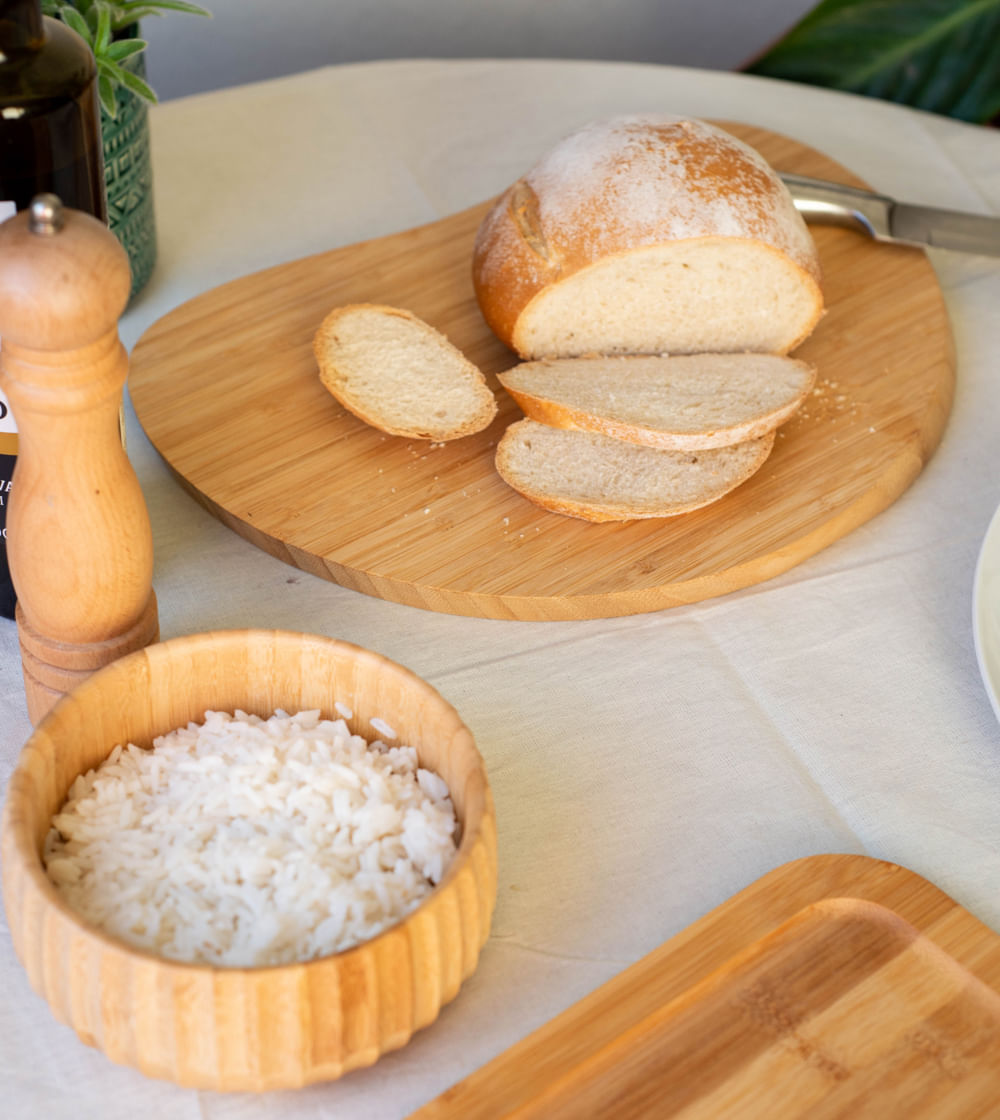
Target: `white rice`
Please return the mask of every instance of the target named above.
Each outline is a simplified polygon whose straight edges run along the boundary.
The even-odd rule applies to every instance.
[[[370,722],[373,728],[379,735],[388,740],[395,740],[398,736],[395,730],[383,720],[375,716]]]
[[[130,944],[174,960],[248,967],[302,961],[342,950],[374,936],[414,909],[441,879],[456,849],[457,822],[446,784],[439,776],[419,767],[415,749],[352,736],[344,720],[323,720],[317,711],[275,714],[266,720],[239,712],[207,712],[203,724],[192,723],[154,741],[153,750],[118,745],[101,766],[77,778],[47,837],[43,853],[48,875],[81,917]]]

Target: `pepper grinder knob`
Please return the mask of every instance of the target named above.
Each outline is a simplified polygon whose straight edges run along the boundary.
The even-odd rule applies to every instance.
[[[18,431],[18,451],[7,518],[8,560],[18,600],[16,612],[29,717],[37,723],[58,698],[103,665],[159,639],[158,613],[152,585],[153,553],[151,526],[142,491],[122,444],[118,418],[129,363],[116,326],[129,298],[131,279],[127,255],[109,229],[87,213],[64,207],[55,195],[39,195],[26,210],[0,224],[0,382],[13,411]]]
[[[45,235],[52,235],[62,229],[65,221],[65,210],[58,196],[50,193],[41,193],[34,197],[29,208],[28,228],[31,233]]]

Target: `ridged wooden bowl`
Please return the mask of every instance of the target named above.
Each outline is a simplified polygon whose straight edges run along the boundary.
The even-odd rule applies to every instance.
[[[129,655],[99,671],[56,705],[28,740],[7,790],[2,827],[3,901],[16,950],[36,991],[48,1001],[55,1016],[114,1061],[186,1086],[226,1090],[268,1090],[333,1079],[405,1044],[416,1030],[431,1023],[476,967],[495,904],[497,871],[494,808],[482,759],[458,713],[430,686],[406,669],[376,654],[337,640],[288,632],[255,630],[208,633],[166,641]],[[335,700],[352,708],[351,730],[369,739],[378,738],[370,719],[383,718],[449,786],[462,831],[457,855],[438,888],[407,918],[356,948],[305,963],[250,969],[176,963],[128,946],[85,923],[64,902],[44,872],[40,852],[51,821],[77,775],[99,764],[119,742],[148,746],[154,737],[204,717],[205,710],[243,710],[266,718],[279,708],[290,711],[318,709],[336,719]]]

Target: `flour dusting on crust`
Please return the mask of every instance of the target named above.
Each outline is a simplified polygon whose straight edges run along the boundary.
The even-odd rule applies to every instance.
[[[786,189],[761,155],[732,135],[705,122],[669,116],[636,115],[591,123],[562,141],[524,177],[539,200],[539,215],[544,234],[555,244],[579,240],[581,228],[587,230],[583,252],[592,259],[629,247],[704,236],[754,237],[773,244],[807,267],[814,257],[811,238]]]

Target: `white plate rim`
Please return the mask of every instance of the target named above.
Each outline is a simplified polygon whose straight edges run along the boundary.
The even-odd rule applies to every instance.
[[[1000,721],[1000,507],[995,512],[986,531],[976,564],[973,585],[973,636],[978,666],[996,718]]]

